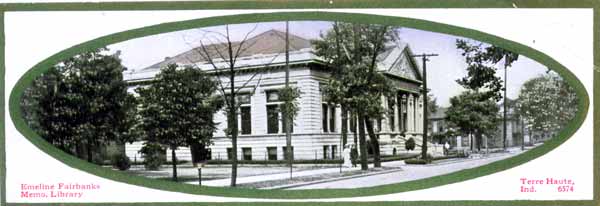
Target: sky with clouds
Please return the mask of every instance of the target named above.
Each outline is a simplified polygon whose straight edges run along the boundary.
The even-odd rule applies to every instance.
[[[427,62],[428,86],[437,99],[437,103],[442,106],[449,106],[449,99],[464,90],[455,80],[464,77],[466,73],[466,64],[461,54],[461,50],[457,49],[455,43],[457,38],[465,39],[465,38],[438,33],[408,28],[400,28],[399,33],[401,40],[409,44],[414,54],[426,53],[436,53],[440,55],[432,58]],[[224,26],[219,26],[179,31],[144,37],[107,46],[112,52],[120,50],[123,63],[129,70],[138,70],[163,60],[168,57],[177,55],[199,45],[199,39],[203,38],[205,33],[212,31],[224,33]],[[520,56],[518,60],[508,70],[508,88],[507,92],[509,98],[516,98],[522,84],[527,80],[545,73],[548,68],[524,56]],[[249,24],[230,25],[229,29],[232,40],[241,40],[249,31],[253,31],[250,36],[256,35],[271,29],[285,31],[285,22],[270,22],[269,23]],[[319,38],[319,34],[331,28],[331,22],[315,21],[302,21],[298,22],[289,22],[290,33],[309,39]],[[499,63],[497,75],[504,79],[503,68]]]

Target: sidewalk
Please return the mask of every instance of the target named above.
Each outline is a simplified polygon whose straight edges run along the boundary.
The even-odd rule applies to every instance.
[[[289,179],[290,177],[289,171],[284,173],[280,173],[263,175],[259,175],[242,177],[238,177],[236,181],[237,184],[243,184],[259,182],[277,180]],[[302,177],[309,176],[334,173],[340,173],[340,167],[330,168],[299,171],[292,171],[292,178]],[[202,185],[209,186],[215,186],[222,187],[230,185],[230,178],[223,179],[211,180],[206,181],[202,181]],[[390,162],[386,162],[382,163],[382,166],[391,167],[396,167],[400,168],[400,166],[404,165],[404,161],[394,161]],[[342,167],[342,172],[358,171],[360,170],[360,166],[350,168]],[[189,181],[185,183],[192,184],[198,184],[198,181]],[[370,163],[369,167],[371,168],[374,166]]]
[[[366,173],[353,174],[351,173],[360,171],[360,167],[347,168],[342,167],[342,172],[347,174],[337,177],[304,182],[286,183],[287,184],[269,186],[262,189],[307,189],[330,188],[353,188],[368,187],[409,181],[431,177],[480,166],[511,157],[521,153],[520,148],[509,148],[507,152],[501,152],[485,154],[473,154],[468,158],[457,158],[435,161],[434,163],[425,165],[406,165],[403,160],[387,162],[383,162],[381,166],[389,168],[388,170],[378,171],[370,171]],[[257,175],[243,176],[238,176],[236,183],[239,185],[281,180],[286,180],[290,178],[290,173],[287,169],[282,172],[258,175],[260,167],[254,171]],[[295,167],[292,173],[292,178],[296,178],[298,182],[301,176],[308,180],[312,176],[335,174],[340,174],[340,167],[303,170],[299,168]],[[229,178],[215,179],[202,181],[202,185],[208,186],[225,187],[229,186],[231,179]],[[198,184],[197,180],[185,182],[188,184]],[[371,163],[368,168],[374,168]]]
[[[488,164],[497,161],[508,158],[521,153],[520,151],[510,149],[509,152],[501,153],[491,153],[486,156],[481,156],[473,158],[466,158],[442,160],[432,164],[422,165],[403,165],[401,171],[365,176],[361,176],[354,178],[348,178],[337,181],[329,181],[317,182],[309,184],[304,184],[298,187],[290,186],[281,186],[288,189],[313,189],[346,188],[352,188],[371,187],[375,186],[405,182],[415,180],[446,174],[466,169],[473,168]]]

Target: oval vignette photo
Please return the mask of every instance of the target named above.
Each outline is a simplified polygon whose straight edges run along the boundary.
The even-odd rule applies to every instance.
[[[81,53],[61,61],[36,78],[22,93],[19,106],[26,124],[42,138],[63,152],[93,164],[128,175],[192,185],[280,190],[365,188],[420,180],[479,167],[526,153],[555,138],[576,116],[581,101],[574,88],[556,71],[523,55],[496,45],[467,38],[400,26],[327,21],[278,21],[201,27],[136,38]],[[523,187],[521,192],[535,192]]]

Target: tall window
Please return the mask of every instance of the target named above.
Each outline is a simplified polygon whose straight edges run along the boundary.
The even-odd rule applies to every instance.
[[[336,109],[335,105],[330,105],[326,103],[322,103],[322,126],[323,132],[335,132],[336,128],[336,124],[335,120],[336,114]]]
[[[336,128],[335,127],[336,108],[335,105],[331,105],[329,110],[330,110],[329,120],[329,124],[330,128],[329,131],[331,132],[335,132]]]
[[[252,160],[252,149],[250,148],[242,148],[243,160]]]
[[[278,105],[267,105],[267,119],[268,117],[267,124],[268,124],[267,133],[272,134],[280,133],[279,132],[279,116]]]
[[[268,160],[277,160],[277,147],[267,147]]]
[[[323,145],[323,159],[331,159],[329,155],[330,155],[329,150],[330,146],[329,148],[329,145]]]
[[[328,105],[326,104],[322,104],[322,126],[323,132],[328,132]]]
[[[237,96],[237,101],[240,105],[240,118],[241,122],[239,130],[241,134],[251,134],[251,127],[252,129],[251,120],[251,96],[248,94],[241,94]]]
[[[356,124],[357,120],[356,115],[355,115],[351,112],[349,112],[349,120],[350,130],[352,133],[356,133],[357,123]]]
[[[235,98],[236,98],[236,103],[240,105],[240,108],[238,118],[238,133],[243,134],[251,134],[251,130],[252,126],[251,121],[251,95],[246,93],[247,94],[237,94]],[[229,94],[226,95],[229,96]]]
[[[241,134],[251,134],[251,107],[249,106],[242,106],[240,107],[241,115]]]
[[[286,125],[285,119],[281,113],[279,105],[284,103],[280,101],[278,91],[267,91],[267,118],[267,133],[272,134],[276,134],[280,132],[280,127],[284,132]],[[293,120],[290,128],[290,132],[293,132]]]
[[[331,153],[332,153],[331,155],[332,159],[336,159],[338,155],[337,156],[338,148],[337,150],[337,145],[331,145],[332,150]]]

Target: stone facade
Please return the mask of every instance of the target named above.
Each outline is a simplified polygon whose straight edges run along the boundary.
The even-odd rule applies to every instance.
[[[238,114],[238,121],[239,130],[237,155],[239,159],[256,160],[283,160],[286,141],[282,126],[282,115],[276,108],[279,103],[276,91],[285,85],[285,71],[282,65],[284,55],[260,54],[241,58],[237,64],[246,65],[238,70],[242,71],[236,77],[235,87],[240,88],[241,108]],[[341,140],[341,107],[337,105],[329,105],[324,102],[321,87],[329,82],[329,68],[314,55],[310,46],[290,51],[290,84],[299,88],[302,94],[298,100],[300,109],[294,120],[292,142],[294,159],[326,159],[339,158],[342,149]],[[419,94],[421,83],[419,70],[411,56],[409,45],[402,45],[388,45],[378,65],[378,70],[386,75],[395,87],[397,95],[390,97],[382,97],[382,103],[390,112],[385,118],[375,121],[375,130],[380,139],[381,155],[390,155],[404,151],[404,141],[413,137],[420,146],[422,137],[423,99]],[[210,148],[211,159],[228,159],[231,153],[231,140],[224,135],[224,130],[227,126],[226,117],[222,111],[215,115],[215,121],[219,123]],[[151,67],[125,74],[133,89],[154,77],[159,70]],[[132,159],[143,160],[137,152],[141,148],[142,140],[126,146],[126,154]],[[190,160],[191,156],[188,148],[183,147],[176,151],[179,159]],[[348,142],[353,142],[354,132],[358,129],[349,129]],[[261,65],[260,68],[243,72],[245,68],[250,68]],[[260,63],[265,59],[271,59],[268,66]],[[267,36],[269,32],[279,32],[272,30],[256,36]],[[295,41],[302,41],[300,37],[294,36]],[[201,69],[207,66],[195,63]],[[261,41],[273,42],[263,37]],[[167,151],[167,158],[170,159],[170,151]],[[348,117],[349,125],[353,120]],[[229,81],[222,76],[222,81]],[[171,58],[164,61],[173,61]]]

